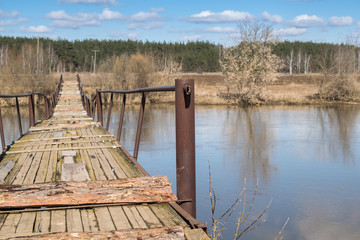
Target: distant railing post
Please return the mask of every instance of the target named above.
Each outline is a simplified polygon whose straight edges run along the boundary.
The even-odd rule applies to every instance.
[[[49,118],[50,116],[49,110],[49,106],[48,99],[44,96],[45,111],[45,115],[46,117],[44,118]]]
[[[29,94],[29,126],[30,128],[35,125],[35,112],[34,99],[34,95],[33,92],[30,96]]]
[[[177,196],[179,200],[184,200],[191,199],[191,202],[184,202],[179,205],[196,219],[196,178],[195,155],[195,116],[194,79],[189,79],[185,80],[179,79],[175,79],[175,94],[176,116],[176,166],[177,188]]]
[[[123,98],[121,110],[119,122],[117,137],[117,139],[120,143],[122,128],[124,115],[126,103],[126,94],[123,94]]]
[[[135,143],[134,152],[133,156],[136,160],[138,156],[138,154],[140,141],[141,133],[142,126],[144,113],[146,100],[146,96],[144,92],[142,94],[141,106],[140,107],[138,123],[136,136]]]
[[[111,115],[113,102],[113,93],[111,93],[110,100],[110,104],[108,110],[108,114],[106,128],[104,129],[109,130],[109,127]]]
[[[2,151],[5,151],[5,140],[4,133],[3,124],[2,120],[1,107],[0,108],[0,132],[2,147]]]
[[[99,90],[97,88],[96,91],[96,100],[97,108],[98,120],[101,124],[103,127],[103,118],[102,105],[101,94]]]
[[[18,120],[19,129],[20,137],[24,136],[23,135],[22,128],[21,116],[20,113],[20,109],[19,104],[18,97],[16,97],[16,105]]]

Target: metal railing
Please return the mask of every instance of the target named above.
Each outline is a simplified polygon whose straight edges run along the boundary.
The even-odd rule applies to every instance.
[[[132,157],[136,160],[138,157],[141,133],[146,101],[146,94],[153,92],[175,92],[176,131],[176,165],[177,187],[177,195],[179,200],[185,200],[180,204],[182,208],[195,218],[196,216],[196,191],[195,158],[195,116],[194,79],[175,79],[175,85],[167,86],[142,88],[131,90],[96,90],[96,94],[92,99],[85,94],[81,80],[79,75],[77,75],[78,84],[83,105],[89,117],[95,118],[97,114],[97,119],[101,124],[104,129],[108,131],[111,117],[114,98],[115,93],[122,95],[121,109],[116,139],[120,142],[123,124],[123,120],[126,106],[126,96],[130,94],[141,94],[141,100],[136,134],[134,150]],[[104,126],[102,94],[110,94],[110,98],[106,124]]]
[[[40,103],[43,98],[43,106],[45,114],[45,119],[49,118],[53,114],[53,110],[58,100],[62,82],[63,83],[62,74],[58,83],[53,93],[49,98],[45,95],[38,92],[34,92],[25,94],[21,94],[1,95],[0,93],[0,98],[10,98],[15,99],[15,103],[17,115],[19,132],[19,138],[23,136],[22,124],[21,115],[20,109],[19,98],[28,98],[29,116],[29,128],[35,125],[35,106],[36,101],[35,97],[37,96],[37,102]],[[2,150],[5,151],[6,149],[4,128],[2,118],[1,105],[0,108],[0,134],[2,146]],[[41,105],[42,104],[37,104],[37,108],[39,117],[41,112]]]

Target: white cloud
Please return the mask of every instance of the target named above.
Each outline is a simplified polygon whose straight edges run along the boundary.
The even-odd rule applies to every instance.
[[[151,21],[157,21],[162,20],[162,17],[156,12],[140,12],[133,15],[129,18],[129,21],[136,21],[140,22]]]
[[[291,28],[285,28],[275,29],[274,32],[275,34],[279,34],[281,36],[295,36],[303,34],[307,32],[307,29],[305,28],[297,28],[293,27]]]
[[[251,21],[255,19],[255,17],[249,13],[247,12],[242,12],[231,10],[226,10],[222,12],[215,13],[208,10],[207,11],[199,12],[201,13],[191,15],[190,17],[186,19],[187,21],[197,23],[217,23],[232,22]]]
[[[82,13],[78,13],[74,15],[70,15],[61,10],[57,11],[53,11],[47,14],[45,17],[54,20],[51,24],[51,26],[61,28],[69,28],[76,29],[83,26],[99,26],[100,24],[101,23],[97,20],[103,15],[96,14]]]
[[[112,11],[107,8],[105,8],[102,13],[102,14],[99,15],[99,19],[102,20],[109,20],[124,19],[125,17],[125,16],[121,14],[122,13],[116,11]]]
[[[129,33],[128,36],[129,39],[137,39],[139,36],[139,34],[137,33]]]
[[[128,26],[129,31],[130,30],[135,29],[143,29],[148,30],[152,29],[161,28],[164,26],[164,23],[160,22],[153,22],[151,23],[133,23]]]
[[[237,31],[237,29],[233,27],[213,27],[205,29],[205,32],[218,33],[233,33]]]
[[[151,8],[151,11],[154,12],[163,12],[166,10],[163,8]]]
[[[48,33],[52,32],[52,29],[49,28],[43,25],[40,25],[36,27],[34,26],[24,26],[20,28],[20,31],[24,32],[35,33]]]
[[[0,31],[4,31],[6,30],[2,27],[0,27]]]
[[[334,16],[329,18],[329,25],[334,26],[348,26],[352,25],[354,20],[353,19],[353,18],[349,16],[345,16],[341,17]]]
[[[192,41],[196,41],[200,39],[201,39],[202,36],[200,35],[194,35],[190,36],[183,36],[183,37],[179,39],[179,41],[184,42]]]
[[[291,25],[299,27],[311,27],[322,26],[324,25],[324,21],[323,18],[321,18],[315,15],[312,15],[310,16],[306,14],[297,16],[292,20],[290,22]]]
[[[3,18],[10,18],[19,17],[21,15],[20,12],[16,11],[8,12],[1,10],[0,11],[0,17]]]
[[[360,28],[360,22],[357,22],[357,27]]]
[[[59,0],[60,3],[67,3],[74,4],[78,3],[91,4],[108,5],[116,5],[118,4],[116,0]]]
[[[58,20],[57,20],[56,20],[52,22],[51,26],[59,28],[68,28],[77,29],[83,26],[100,26],[101,24],[97,20],[79,21]]]
[[[159,28],[163,26],[163,23],[159,22],[163,18],[156,12],[139,12],[131,16],[126,16],[117,11],[113,11],[105,7],[100,14],[94,13],[78,13],[70,15],[62,10],[49,12],[45,17],[54,21],[50,25],[54,27],[65,28],[71,28],[75,29],[84,26],[100,26],[102,21],[116,20],[120,20],[134,23],[129,26],[129,29],[134,29],[139,28],[146,29]],[[144,22],[143,25],[139,23]]]
[[[281,16],[274,14],[276,15],[271,15],[266,11],[264,11],[261,16],[261,17],[263,20],[268,21],[272,23],[278,24],[284,22],[284,20]]]
[[[0,26],[5,26],[16,25],[20,23],[28,21],[28,19],[22,18],[18,18],[20,19],[10,20],[4,20],[0,21]]]

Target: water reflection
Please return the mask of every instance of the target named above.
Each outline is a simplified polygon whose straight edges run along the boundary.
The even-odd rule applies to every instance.
[[[354,132],[356,125],[356,121],[358,117],[360,109],[356,106],[347,106],[345,107],[332,107],[324,109],[325,108],[318,108],[319,123],[321,127],[322,131],[322,151],[326,153],[326,149],[329,154],[338,156],[340,157],[336,159],[342,159],[343,162],[347,164],[355,164],[355,156],[352,150],[352,146],[351,142],[353,139]]]
[[[223,157],[223,161],[228,161],[232,164],[238,165],[238,170],[241,171],[241,176],[255,180],[259,178],[263,179],[266,182],[271,178],[271,172],[277,168],[270,163],[269,154],[270,146],[273,136],[272,130],[267,127],[271,120],[270,113],[261,111],[259,108],[246,108],[238,110],[228,109],[226,112],[226,116],[223,126],[224,137],[226,140],[226,145],[233,151],[225,151]]]
[[[360,106],[312,107],[265,107],[244,109],[235,107],[219,106],[196,106],[197,206],[198,219],[204,222],[210,222],[210,206],[208,194],[208,158],[212,165],[213,186],[218,196],[218,210],[221,214],[231,204],[243,187],[243,178],[247,178],[249,190],[253,189],[256,179],[259,178],[259,191],[254,205],[253,214],[261,212],[272,197],[273,201],[267,216],[268,221],[258,229],[248,234],[245,239],[273,239],[281,228],[286,219],[290,216],[290,221],[284,232],[284,239],[360,239],[360,209],[358,205],[360,201],[360,169],[359,165],[360,153],[360,125],[359,116]],[[175,118],[173,105],[146,105],[144,121],[138,160],[150,174],[168,175],[175,191]],[[121,143],[132,153],[134,146],[139,106],[127,106]],[[222,235],[224,239],[232,239],[236,224],[236,217],[234,213]],[[111,117],[110,132],[116,135],[120,108],[115,108]],[[11,130],[16,135],[17,122],[14,118],[6,121],[6,128]]]

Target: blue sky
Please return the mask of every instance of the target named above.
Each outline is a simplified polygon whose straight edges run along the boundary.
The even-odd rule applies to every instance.
[[[181,41],[209,41],[213,43],[231,44],[237,33],[237,25],[244,21],[250,21],[261,20],[273,25],[274,29],[282,40],[295,40],[321,42],[342,43],[360,36],[360,0],[354,0],[224,0],[220,1],[190,0],[177,1],[165,0],[0,0],[0,35],[5,36],[15,36],[60,38],[72,40],[95,39],[113,39],[170,42]]]

